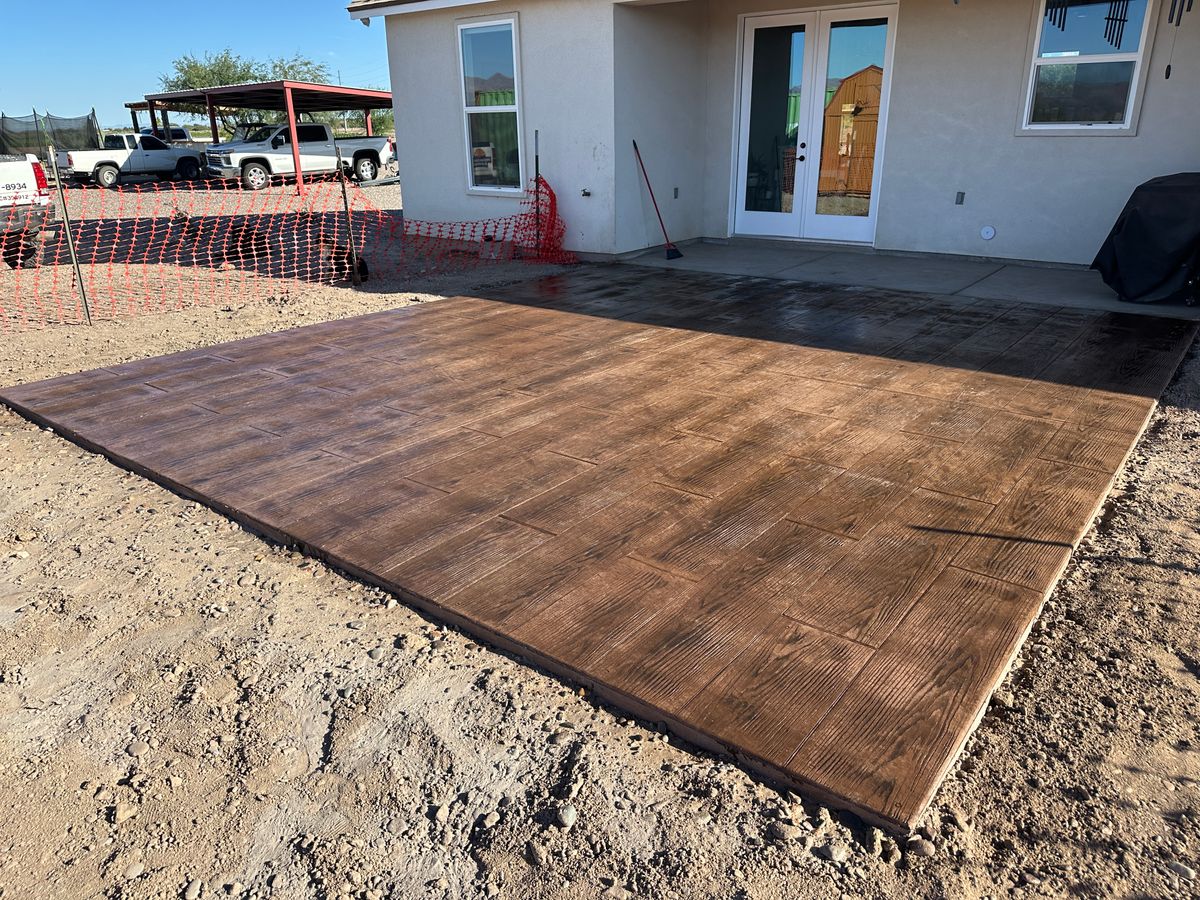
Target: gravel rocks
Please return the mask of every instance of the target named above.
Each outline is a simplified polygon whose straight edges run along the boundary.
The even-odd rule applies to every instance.
[[[928,858],[933,857],[936,853],[936,847],[933,842],[925,838],[918,836],[913,836],[906,842],[905,849],[909,855],[924,858]]]
[[[150,749],[150,745],[146,741],[138,739],[132,742],[125,748],[127,754],[134,757],[139,757],[144,754]]]
[[[556,824],[564,830],[572,828],[576,822],[578,817],[578,812],[573,803],[566,803],[558,806],[555,811],[554,815]]]
[[[525,854],[528,862],[534,866],[540,866],[544,865],[547,859],[547,854],[545,848],[540,844],[533,841],[529,841],[526,846]]]
[[[817,847],[813,853],[820,858],[836,863],[843,863],[848,859],[850,854],[848,848],[841,844],[827,843]]]
[[[204,881],[200,879],[191,879],[186,885],[183,891],[183,900],[197,900],[200,896],[204,888]]]
[[[114,824],[122,824],[137,815],[139,811],[138,805],[125,801],[118,801],[112,808],[111,817]]]
[[[771,822],[767,828],[767,834],[770,839],[780,842],[789,842],[798,840],[806,836],[806,832],[797,826],[778,820]]]
[[[880,857],[886,864],[893,865],[899,863],[902,858],[902,853],[899,846],[895,840],[889,837],[885,837],[881,843],[881,848]]]
[[[992,695],[991,705],[993,709],[1009,711],[1016,709],[1017,705],[1017,699],[1013,692],[1005,688],[1001,688]]]
[[[1172,860],[1167,864],[1169,869],[1183,880],[1189,882],[1195,880],[1197,874],[1195,869],[1179,861]]]

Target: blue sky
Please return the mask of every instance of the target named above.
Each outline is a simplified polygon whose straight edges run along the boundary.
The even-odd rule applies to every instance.
[[[831,29],[827,79],[842,79],[871,64],[883,66],[886,46],[887,32],[886,24],[871,21],[864,23],[851,23]],[[801,85],[805,60],[803,54],[806,37],[803,33],[793,34],[790,84],[793,88]]]
[[[201,54],[226,49],[253,58],[286,57],[299,53],[329,65],[331,78],[353,86],[389,87],[383,19],[374,19],[369,28],[351,19],[340,0],[276,0],[267,16],[252,12],[252,3],[218,4],[223,14],[205,15],[206,3],[173,3],[160,0],[126,0],[107,7],[83,0],[66,0],[55,5],[49,15],[46,5],[30,0],[0,0],[0,33],[6,36],[0,62],[0,110],[11,115],[29,115],[32,109],[64,116],[80,115],[95,107],[102,126],[122,126],[130,122],[123,104],[159,90],[159,77],[170,70],[172,59],[186,53]]]
[[[883,66],[885,54],[887,31],[887,24],[872,22],[865,23],[855,22],[831,28],[828,77],[842,79],[872,64]]]

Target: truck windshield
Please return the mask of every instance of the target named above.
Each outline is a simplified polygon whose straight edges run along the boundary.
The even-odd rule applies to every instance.
[[[269,139],[276,129],[277,126],[263,126],[251,131],[244,140],[250,143],[254,143],[263,142]]]

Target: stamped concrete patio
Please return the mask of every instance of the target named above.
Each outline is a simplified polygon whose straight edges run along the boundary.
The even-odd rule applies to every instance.
[[[626,267],[582,267],[568,274],[415,307],[318,325],[3,390],[3,402],[120,463],[399,594],[410,602],[569,677],[703,745],[727,750],[753,768],[896,829],[916,822],[972,729],[1196,332],[1195,323],[1046,306]]]
[[[726,240],[693,241],[684,245],[682,258],[666,259],[661,247],[630,255],[624,263],[637,266],[862,287],[875,287],[957,297],[967,300],[984,299],[1183,319],[1200,320],[1200,307],[1180,304],[1141,304],[1122,302],[1096,271],[1074,266],[945,255],[889,252],[866,247],[849,247],[811,242],[739,237]]]

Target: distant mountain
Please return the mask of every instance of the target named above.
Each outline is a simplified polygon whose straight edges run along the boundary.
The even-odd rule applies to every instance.
[[[474,93],[500,91],[515,91],[514,77],[497,72],[485,79],[476,77],[467,77],[466,85],[469,92]]]

